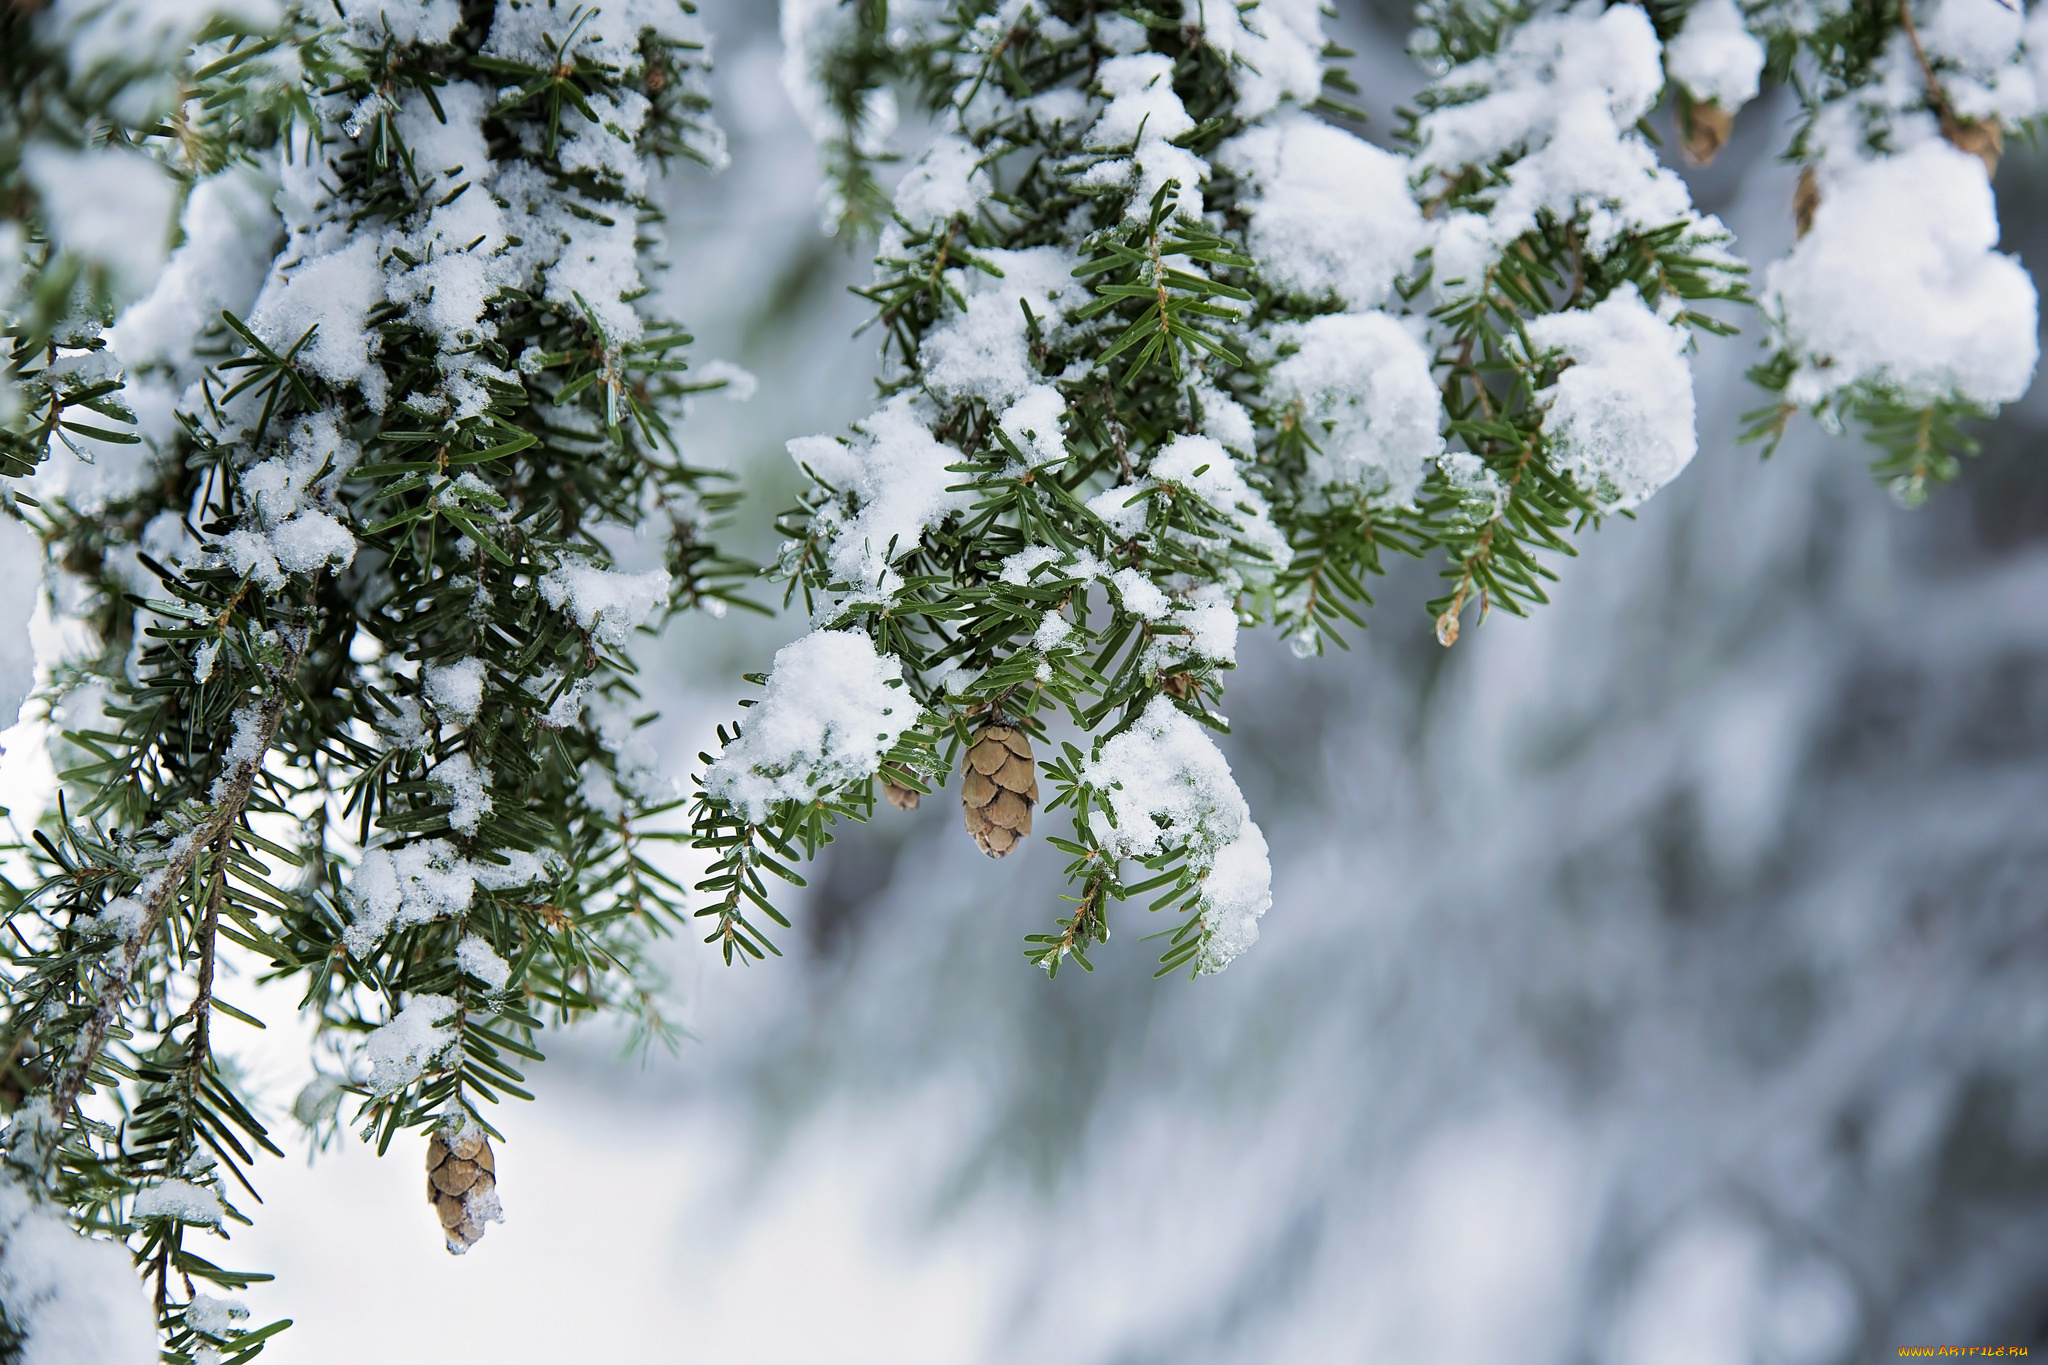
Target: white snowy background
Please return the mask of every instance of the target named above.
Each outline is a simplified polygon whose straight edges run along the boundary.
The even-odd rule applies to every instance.
[[[1446,652],[1420,609],[1430,570],[1398,566],[1353,652],[1300,662],[1270,637],[1246,642],[1224,748],[1271,844],[1276,896],[1258,947],[1219,978],[1154,982],[1143,910],[1124,910],[1096,971],[1047,982],[1023,963],[1021,937],[1051,922],[1062,859],[1039,839],[999,864],[973,850],[950,793],[841,839],[796,903],[783,961],[731,970],[686,938],[671,953],[675,1010],[694,1038],[642,1062],[598,1030],[550,1039],[537,1102],[500,1112],[504,1225],[467,1258],[448,1258],[423,1195],[419,1143],[268,1163],[257,1225],[203,1255],[279,1276],[246,1296],[257,1320],[296,1319],[265,1361],[418,1360],[764,1362],[1400,1362],[1411,1365],[1844,1365],[1913,1344],[2048,1344],[2048,459],[2048,399],[2010,408],[1960,485],[1905,513],[1866,475],[1863,448],[1803,425],[1768,464],[1735,443],[1755,334],[1701,347],[1699,458],[1639,514],[1588,537],[1549,607],[1525,622],[1498,615]],[[872,339],[855,340],[866,253],[818,234],[815,154],[780,85],[772,5],[708,4],[733,169],[671,176],[669,310],[762,382],[751,405],[706,399],[686,427],[693,454],[743,474],[753,550],[772,550],[766,520],[796,487],[782,441],[839,429],[871,408]],[[643,651],[665,756],[685,772],[740,688],[801,622],[683,621]],[[1771,159],[1793,110],[1782,90],[1745,110],[1720,161],[1691,184],[1757,262],[1787,248],[1794,170]],[[263,1035],[223,1019],[219,1039],[278,1097],[273,1127],[302,1150],[285,1106],[307,1072],[289,1004],[246,979],[222,993],[281,1022]],[[1401,54],[1400,7],[1341,5],[1379,138],[1421,77]],[[2048,153],[2015,145],[1998,175],[2005,249],[2048,262]],[[5,778],[17,804],[40,780],[17,742]]]

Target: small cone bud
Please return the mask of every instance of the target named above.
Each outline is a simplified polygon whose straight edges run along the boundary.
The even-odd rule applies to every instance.
[[[998,723],[983,727],[969,748],[962,772],[962,799],[965,827],[983,852],[992,857],[1002,858],[1031,830],[1032,812],[1039,795],[1029,739],[1021,728]]]
[[[1816,173],[1813,167],[1809,166],[1802,169],[1795,190],[1793,205],[1796,235],[1801,239],[1810,231],[1816,214],[1821,202],[1821,196]]]
[[[2003,146],[2002,124],[1995,118],[1961,123],[1945,122],[1944,137],[1959,150],[1978,156],[1985,165],[1988,176],[1995,177]]]
[[[1688,159],[1695,165],[1705,166],[1711,163],[1730,135],[1734,114],[1717,103],[1707,101],[1691,103],[1683,116],[1682,148]]]
[[[427,1150],[428,1200],[434,1206],[450,1254],[463,1254],[483,1236],[486,1223],[504,1220],[495,1188],[495,1157],[487,1136],[473,1122],[458,1128],[443,1128],[430,1136]]]
[[[884,780],[884,796],[891,806],[901,811],[911,811],[918,808],[921,798],[919,793],[907,787]]]

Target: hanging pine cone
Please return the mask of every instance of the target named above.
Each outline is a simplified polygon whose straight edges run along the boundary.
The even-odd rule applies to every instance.
[[[966,828],[984,854],[998,858],[1006,856],[1020,839],[1030,833],[1033,808],[1039,795],[1029,740],[1023,729],[999,723],[983,727],[968,750],[963,770],[962,797]]]
[[[495,1187],[495,1157],[487,1136],[473,1123],[458,1129],[452,1128],[434,1132],[427,1148],[428,1194],[443,1227],[447,1249],[451,1254],[462,1255],[483,1236],[487,1222],[504,1220]]]
[[[1732,132],[1733,113],[1713,101],[1698,101],[1685,106],[1682,113],[1682,147],[1688,159],[1698,166],[1709,166]]]
[[[1793,206],[1796,236],[1801,239],[1810,231],[1821,200],[1821,195],[1815,168],[1808,166],[1803,168],[1796,184]]]
[[[1943,133],[1945,138],[1958,149],[1979,157],[1985,165],[1988,176],[1995,177],[2003,148],[2003,127],[1996,116],[1986,119],[1963,122],[1945,116],[1943,120]]]
[[[921,798],[918,792],[910,788],[884,779],[883,789],[885,798],[891,806],[901,811],[911,811],[918,808]]]

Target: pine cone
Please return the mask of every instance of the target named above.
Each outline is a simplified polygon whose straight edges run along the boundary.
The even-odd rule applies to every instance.
[[[1711,101],[1692,102],[1684,115],[1682,145],[1688,159],[1698,166],[1709,165],[1726,142],[1732,129],[1734,113]]]
[[[484,1235],[485,1223],[504,1220],[495,1188],[495,1157],[487,1136],[474,1123],[459,1129],[444,1129],[431,1135],[427,1151],[428,1194],[443,1227],[447,1249],[451,1254],[462,1255]]]
[[[1995,177],[2003,147],[2003,130],[2000,122],[1995,116],[1989,119],[1958,122],[1952,119],[1944,119],[1944,137],[1959,150],[1978,156],[1985,164],[1988,176]]]
[[[1810,230],[1821,201],[1821,195],[1815,170],[1811,165],[1803,168],[1796,185],[1793,206],[1796,235],[1802,239]]]
[[[1039,796],[1029,739],[1022,729],[1003,724],[990,724],[980,731],[967,753],[963,768],[962,797],[966,828],[983,852],[996,859],[1007,855],[1031,829],[1032,810]]]
[[[885,780],[883,789],[885,798],[891,806],[901,811],[911,811],[919,808],[921,797],[916,790]]]

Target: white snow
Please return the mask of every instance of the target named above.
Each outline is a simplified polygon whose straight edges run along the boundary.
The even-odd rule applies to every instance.
[[[1822,164],[1820,205],[1809,234],[1766,271],[1764,294],[1801,363],[1787,391],[1791,402],[1812,405],[1861,382],[1888,389],[1917,405],[1948,397],[1980,405],[2015,402],[2030,387],[2038,355],[2036,293],[2031,278],[2014,258],[1999,252],[1995,202],[1980,160],[1931,137],[1893,157]]]
[[[998,421],[999,427],[1025,454],[1030,465],[1036,467],[1065,460],[1066,452],[1063,437],[1063,426],[1067,402],[1053,386],[1040,384],[1034,386],[1003,412]]]
[[[1214,887],[1204,882],[1204,947],[1199,959],[1202,972],[1219,971],[1257,939],[1257,920],[1271,904],[1270,873],[1264,841],[1220,751],[1202,727],[1162,696],[1153,698],[1135,726],[1105,741],[1084,770],[1084,779],[1115,816],[1114,829],[1098,816],[1089,816],[1097,837],[1114,857],[1141,858],[1167,850],[1185,850],[1190,865],[1216,879]]]
[[[1236,113],[1246,120],[1259,118],[1289,99],[1306,106],[1321,95],[1324,71],[1323,0],[1260,0],[1255,7],[1242,11],[1233,0],[1193,0],[1191,17],[1208,45],[1241,62],[1231,73],[1237,88]]]
[[[492,770],[486,765],[476,764],[468,753],[455,753],[444,758],[428,775],[428,780],[447,789],[451,803],[448,819],[450,827],[463,834],[474,834],[484,816],[492,813],[493,803],[489,788],[493,780]]]
[[[1427,462],[1443,449],[1441,395],[1432,376],[1428,354],[1407,328],[1386,313],[1327,314],[1274,329],[1273,338],[1283,349],[1294,348],[1269,373],[1268,401],[1276,408],[1291,408],[1314,447],[1307,456],[1305,487],[1312,493],[1335,488],[1357,490],[1380,505],[1392,507],[1411,504],[1422,480]]]
[[[1085,146],[1098,151],[1129,150],[1129,160],[1097,162],[1083,182],[1098,185],[1129,185],[1126,218],[1143,221],[1149,213],[1153,195],[1169,180],[1179,181],[1175,213],[1199,222],[1203,211],[1202,186],[1208,175],[1208,165],[1191,151],[1172,145],[1171,139],[1193,130],[1196,125],[1172,87],[1173,59],[1161,54],[1147,52],[1110,58],[1098,67],[1096,82],[1110,100],[1085,138]]]
[[[241,1300],[233,1298],[215,1298],[203,1293],[196,1293],[187,1308],[184,1321],[187,1327],[217,1339],[225,1340],[229,1333],[250,1316],[248,1308]]]
[[[136,1221],[154,1218],[166,1218],[193,1225],[219,1226],[226,1215],[220,1196],[213,1189],[180,1179],[172,1178],[144,1188],[137,1193],[133,1201],[131,1217]]]
[[[1406,161],[1308,115],[1291,113],[1239,135],[1218,149],[1217,163],[1248,179],[1253,187],[1247,243],[1264,277],[1285,291],[1313,299],[1333,295],[1352,309],[1374,308],[1386,300],[1397,278],[1414,270],[1417,252],[1428,242],[1428,230],[1408,188]]]
[[[23,523],[10,517],[0,519],[0,576],[17,586],[0,598],[0,730],[14,725],[35,680],[35,654],[29,627],[41,593],[44,553],[38,537]]]
[[[1585,250],[1600,256],[1626,231],[1661,227],[1693,216],[1684,182],[1663,166],[1633,125],[1654,106],[1665,80],[1658,42],[1645,11],[1632,4],[1603,9],[1598,0],[1583,0],[1571,10],[1539,17],[1516,29],[1501,52],[1457,67],[1442,83],[1449,89],[1477,91],[1477,98],[1427,113],[1418,126],[1418,162],[1445,181],[1467,168],[1507,159],[1506,181],[1485,218],[1459,211],[1442,219],[1436,251],[1438,286],[1476,286],[1480,271],[1507,245],[1535,226],[1540,210],[1585,221]]]
[[[1683,26],[1665,50],[1666,70],[1697,100],[1712,102],[1733,113],[1757,95],[1765,57],[1763,44],[1749,32],[1735,0],[1697,0],[1686,15]],[[1986,0],[1986,8],[1995,7],[1995,0]]]
[[[348,949],[358,958],[367,956],[390,930],[466,912],[473,898],[479,867],[458,856],[454,848],[444,840],[431,839],[392,850],[372,849],[363,853],[346,895],[353,921],[343,935]]]
[[[480,658],[468,658],[446,665],[426,668],[423,675],[426,694],[439,712],[460,723],[467,724],[475,718],[482,704],[486,679],[485,666]]]
[[[159,1358],[154,1316],[126,1246],[119,1243],[79,1237],[59,1209],[43,1204],[9,1177],[0,1179],[0,1310],[21,1337],[19,1365],[154,1365]]]
[[[746,712],[742,735],[729,745],[705,773],[704,789],[755,823],[766,821],[775,802],[809,801],[877,772],[882,756],[917,719],[920,709],[910,694],[888,684],[902,677],[901,663],[892,656],[878,656],[869,637],[855,630],[818,630],[780,649],[762,699]]]
[[[954,134],[941,134],[897,186],[894,203],[897,214],[914,230],[926,231],[957,215],[973,215],[992,192],[992,182],[986,170],[977,165],[981,153],[972,144]]]
[[[262,283],[282,228],[270,199],[276,187],[264,172],[238,163],[195,184],[179,218],[183,238],[151,292],[123,312],[107,336],[112,349],[130,370],[149,365],[166,365],[180,382],[195,379],[204,365],[192,352],[207,330],[217,327],[222,309],[246,317]]]
[[[857,439],[851,444],[829,437],[798,438],[787,443],[792,457],[852,499],[850,515],[835,506],[820,509],[819,527],[832,535],[828,556],[835,577],[851,584],[855,594],[888,596],[900,580],[888,565],[916,548],[924,532],[972,503],[972,493],[946,491],[964,479],[946,468],[965,458],[955,447],[935,441],[927,425],[928,418],[913,393],[900,394],[856,426]]]
[[[294,264],[287,258],[281,259],[259,296],[249,320],[251,329],[278,354],[287,354],[311,328],[318,331],[296,357],[297,363],[335,386],[357,385],[373,408],[381,408],[387,381],[373,361],[382,339],[365,325],[370,310],[384,299],[384,276],[375,241],[363,236],[336,250]]]
[[[464,936],[457,945],[456,956],[457,965],[465,973],[495,990],[504,990],[509,980],[510,968],[485,939],[473,933]]]
[[[550,607],[565,612],[580,628],[608,645],[623,647],[633,632],[668,600],[671,578],[664,570],[628,573],[579,562],[568,562],[539,579],[538,588]]]
[[[29,142],[21,150],[21,169],[34,189],[53,244],[105,270],[117,302],[137,298],[152,287],[168,256],[177,192],[163,165],[142,152],[113,146],[74,152],[47,143]]]
[[[357,1054],[357,1060],[368,1067],[367,1082],[375,1095],[389,1097],[423,1076],[458,1040],[458,1029],[451,1023],[461,1010],[456,1001],[446,995],[415,995],[391,1021],[368,1034]]]
[[[1527,327],[1532,342],[1539,350],[1560,352],[1573,362],[1537,399],[1546,409],[1545,427],[1554,464],[1565,471],[1607,511],[1634,508],[1677,475],[1696,453],[1695,407],[1684,332],[1660,319],[1627,284],[1594,307],[1533,318]]]
[[[999,279],[977,270],[948,271],[948,279],[966,295],[967,307],[928,333],[919,351],[919,366],[927,386],[943,399],[978,397],[999,408],[1014,402],[1043,381],[1032,364],[1022,304],[1027,304],[1038,319],[1048,344],[1058,345],[1069,335],[1064,313],[1087,302],[1092,295],[1071,273],[1081,263],[1075,254],[1060,247],[1042,246],[1021,250],[989,250],[976,254],[1003,272]]]

